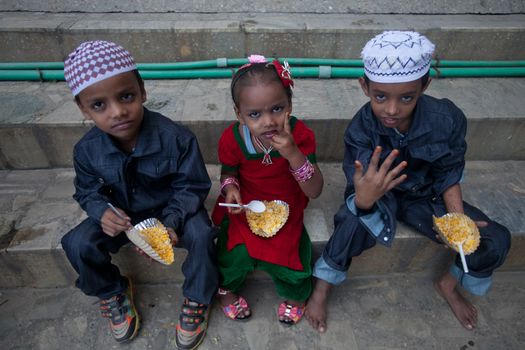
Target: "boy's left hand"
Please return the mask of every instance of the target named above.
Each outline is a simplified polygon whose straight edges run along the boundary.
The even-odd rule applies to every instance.
[[[169,236],[171,241],[172,246],[176,246],[178,242],[179,241],[178,236],[174,230],[174,229],[170,227],[166,227]]]
[[[285,158],[288,160],[295,154],[300,151],[297,146],[295,142],[291,131],[290,122],[290,115],[288,112],[285,117],[284,126],[282,130],[277,134],[273,136],[270,142],[271,146],[281,154]]]
[[[136,246],[134,248],[136,252],[145,257],[151,262],[152,262],[155,260],[152,258],[148,255],[140,248]]]

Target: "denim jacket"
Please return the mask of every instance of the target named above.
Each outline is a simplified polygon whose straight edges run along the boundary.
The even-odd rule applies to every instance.
[[[136,146],[130,154],[126,154],[117,147],[111,137],[94,126],[74,147],[74,166],[76,173],[74,198],[86,212],[88,216],[99,222],[103,214],[108,207],[108,202],[123,209],[132,219],[137,217],[145,218],[156,213],[162,213],[160,219],[164,224],[177,230],[183,226],[186,218],[192,216],[202,207],[211,185],[195,136],[189,130],[158,113],[152,112],[144,108],[144,117]]]
[[[382,146],[380,165],[393,149],[397,149],[401,152],[392,166],[393,167],[406,160],[408,164],[403,173],[408,175],[407,179],[391,191],[385,194],[377,203],[377,211],[364,217],[362,221],[369,230],[382,244],[391,245],[396,231],[395,209],[396,201],[394,195],[404,195],[414,198],[437,198],[448,188],[461,180],[465,164],[466,143],[465,139],[467,122],[464,113],[448,99],[439,99],[426,95],[421,95],[414,110],[409,131],[403,135],[394,129],[384,127],[373,114],[370,103],[365,104],[356,114],[349,125],[344,135],[345,149],[343,168],[347,181],[345,192],[345,199],[351,212],[356,210],[353,201],[354,192],[353,179],[355,170],[354,162],[357,158],[366,170],[373,152],[376,146]]]

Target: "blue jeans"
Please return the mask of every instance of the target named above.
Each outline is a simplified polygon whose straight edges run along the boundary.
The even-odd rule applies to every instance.
[[[127,236],[123,233],[115,237],[111,237],[103,232],[99,224],[89,217],[81,223],[63,237],[61,242],[64,250],[70,262],[79,275],[75,285],[87,295],[106,299],[125,291],[127,287],[127,281],[120,273],[118,267],[112,264],[110,253],[117,253],[120,248],[129,242]],[[187,219],[182,228],[178,230],[179,240],[177,246],[187,250],[188,254],[182,266],[182,271],[185,277],[183,285],[183,295],[191,300],[205,304],[210,304],[218,286],[218,274],[216,266],[216,259],[215,246],[213,241],[216,235],[216,230],[212,227],[205,209],[201,209],[198,213]]]
[[[324,249],[322,257],[316,264],[313,275],[333,284],[341,283],[345,278],[353,257],[360,255],[362,252],[375,246],[376,240],[365,228],[357,217],[344,204],[337,213],[334,218],[335,229]],[[463,201],[465,214],[475,221],[486,221],[489,226],[479,229],[481,240],[479,247],[474,253],[466,256],[467,264],[469,268],[468,278],[459,276],[472,286],[477,285],[469,290],[466,284],[461,285],[472,293],[479,295],[480,290],[487,290],[490,286],[490,277],[495,269],[503,264],[510,248],[511,242],[510,232],[507,228],[492,220],[477,208]],[[396,218],[413,227],[421,234],[435,241],[436,233],[433,229],[432,214],[442,216],[446,211],[444,204],[441,199],[431,200],[424,198],[414,200],[401,196],[397,201],[397,209],[392,211],[397,213]],[[454,266],[462,272],[462,264],[458,253],[455,259]]]

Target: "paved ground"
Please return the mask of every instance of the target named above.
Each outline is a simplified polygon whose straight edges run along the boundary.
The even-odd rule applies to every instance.
[[[473,331],[464,330],[452,315],[444,301],[435,292],[429,277],[414,275],[397,275],[389,277],[362,277],[350,279],[332,293],[329,308],[329,331],[321,336],[311,329],[305,319],[294,328],[281,327],[275,316],[278,299],[269,280],[251,280],[243,293],[252,305],[254,315],[248,323],[236,323],[225,318],[216,305],[212,311],[209,332],[200,349],[288,349],[292,350],[313,349],[522,349],[525,339],[523,318],[525,314],[525,272],[506,272],[496,274],[495,283],[488,297],[475,299],[480,317],[478,328]],[[112,339],[105,321],[99,317],[95,300],[85,296],[75,288],[51,289],[0,289],[0,348],[5,349],[171,349],[175,348],[175,328],[181,296],[181,286],[177,284],[137,285],[137,305],[143,317],[143,324],[139,337],[126,346],[117,345]]]

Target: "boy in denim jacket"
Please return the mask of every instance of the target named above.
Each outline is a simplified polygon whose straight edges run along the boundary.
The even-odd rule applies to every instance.
[[[465,163],[466,141],[466,118],[460,109],[447,99],[437,99],[423,94],[430,82],[429,71],[434,46],[426,37],[414,32],[388,31],[375,37],[367,43],[362,52],[366,76],[359,79],[363,91],[370,100],[355,115],[345,133],[345,152],[343,167],[347,181],[344,203],[334,218],[335,229],[321,256],[315,265],[313,274],[317,279],[314,291],[306,307],[306,316],[314,328],[321,332],[326,331],[326,301],[330,288],[345,281],[352,259],[378,243],[391,246],[396,230],[396,219],[404,222],[434,241],[441,242],[433,230],[432,215],[438,216],[454,212],[464,213],[476,222],[480,229],[481,243],[476,251],[466,257],[470,272],[464,274],[458,254],[451,268],[436,281],[435,286],[438,292],[448,303],[459,322],[467,329],[474,329],[477,319],[477,309],[458,292],[457,284],[474,295],[485,295],[490,287],[492,272],[503,263],[510,247],[510,234],[507,228],[491,220],[478,209],[463,201],[460,186]]]
[[[177,346],[182,349],[195,349],[203,339],[207,325],[208,307],[217,288],[218,276],[216,271],[213,241],[215,234],[203,204],[211,185],[195,136],[190,131],[158,113],[152,112],[142,106],[147,97],[143,81],[129,52],[112,42],[90,41],[81,44],[65,61],[65,78],[71,89],[76,102],[86,119],[94,121],[95,125],[74,147],[75,189],[74,197],[89,217],[63,237],[62,245],[70,262],[79,275],[76,284],[85,294],[99,298],[102,315],[108,318],[113,335],[118,342],[130,340],[136,335],[139,328],[139,317],[133,302],[131,280],[121,275],[118,268],[111,263],[110,253],[115,253],[129,241],[123,231],[146,218],[156,217],[166,226],[175,245],[187,249],[189,253],[181,268],[185,278],[183,289],[184,300],[177,327]],[[108,203],[115,206],[120,215],[111,210]]]

